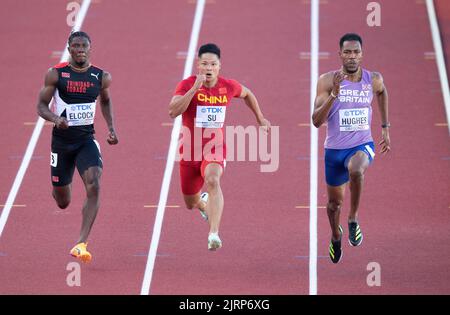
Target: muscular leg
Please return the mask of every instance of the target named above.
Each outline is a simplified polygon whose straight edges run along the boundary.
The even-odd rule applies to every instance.
[[[208,216],[208,220],[210,227],[209,233],[216,233],[218,232],[224,205],[224,200],[222,191],[220,185],[220,178],[223,172],[222,166],[216,163],[211,163],[206,166],[204,174],[205,174],[205,182],[207,187],[207,191],[209,195],[208,202],[205,209]]]
[[[343,184],[339,186],[333,186],[327,185],[328,198],[327,211],[328,216],[332,233],[332,240],[335,241],[340,240],[341,236],[339,229],[339,223],[340,213],[344,198],[346,184]]]
[[[53,186],[53,188],[52,195],[56,202],[59,208],[64,209],[68,207],[71,201],[71,184],[67,184],[69,185],[61,186]]]
[[[102,168],[94,166],[89,168],[82,174],[82,178],[85,186],[86,192],[86,198],[82,210],[82,224],[81,228],[80,237],[78,243],[82,242],[86,242],[87,239],[98,212],[99,206],[100,180],[102,172]]]
[[[351,205],[351,206],[348,218],[349,222],[357,222],[357,213],[358,209],[363,186],[364,178],[364,174],[369,165],[369,160],[368,155],[361,151],[357,151],[349,160],[348,167],[350,179]]]
[[[201,199],[200,197],[201,195],[199,191],[197,194],[191,195],[183,195],[186,206],[189,209],[199,209],[203,211],[205,211],[206,207],[206,203],[202,200]]]

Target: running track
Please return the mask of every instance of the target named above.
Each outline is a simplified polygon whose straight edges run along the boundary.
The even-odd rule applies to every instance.
[[[60,211],[51,200],[48,161],[51,127],[45,125],[15,203],[26,207],[14,207],[0,239],[0,294],[136,294],[140,292],[156,210],[144,206],[158,203],[171,129],[167,106],[176,83],[181,80],[195,7],[193,1],[96,1],[91,4],[83,26],[93,39],[92,61],[113,74],[112,94],[120,145],[115,147],[107,146],[105,126],[100,116],[95,126],[105,161],[101,208],[90,238],[90,248],[94,255],[94,263],[82,267],[80,288],[66,286],[67,264],[74,260],[67,254],[78,236],[83,190],[77,173],[74,180],[73,201],[68,210]],[[206,250],[207,225],[194,213],[183,207],[176,164],[167,204],[181,207],[166,209],[150,294],[308,294],[309,210],[309,164],[309,92],[310,6],[308,1],[209,0],[205,8],[199,42],[217,42],[223,50],[223,75],[235,78],[255,92],[268,119],[280,128],[280,167],[276,173],[259,173],[260,162],[229,162],[222,184],[226,200],[221,230],[224,248],[213,254]],[[363,247],[353,249],[345,242],[343,261],[338,265],[332,265],[327,256],[329,229],[325,209],[318,208],[318,294],[423,294],[450,293],[450,276],[446,270],[450,261],[448,224],[450,220],[449,197],[449,168],[450,150],[443,103],[435,60],[428,57],[433,48],[425,4],[418,0],[382,1],[382,27],[369,28],[366,24],[366,1],[324,1],[320,8],[320,73],[337,68],[337,40],[346,31],[358,31],[364,39],[365,67],[382,72],[389,90],[392,151],[388,157],[378,156],[368,172],[361,207],[360,222],[365,234]],[[3,98],[0,168],[0,203],[6,200],[33,128],[25,122],[36,122],[35,103],[46,69],[58,62],[70,29],[66,24],[66,3],[62,1],[45,1],[47,19],[42,19],[42,3],[7,0],[0,14],[2,42],[7,43],[0,56],[5,67],[1,87]],[[235,100],[227,116],[227,124],[248,126],[255,122],[242,100]],[[381,287],[369,287],[366,283],[368,262],[378,262],[381,267]],[[325,206],[326,200],[321,149],[319,155],[319,206]],[[378,110],[374,108],[373,134],[377,142],[380,134]],[[438,13],[450,9],[443,1],[437,1]],[[319,142],[320,149],[326,132],[321,128]],[[348,213],[348,195],[342,217]],[[447,55],[450,45],[444,40]],[[440,21],[449,21],[439,13]]]

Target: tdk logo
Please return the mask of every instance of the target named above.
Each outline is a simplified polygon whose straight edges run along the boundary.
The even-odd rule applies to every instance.
[[[367,112],[366,111],[365,109],[351,109],[353,110],[348,110],[344,112],[344,115],[347,116],[356,116],[363,115]]]
[[[71,105],[71,110],[74,111],[78,111],[82,110],[80,111],[91,110],[92,108],[92,104],[84,105],[86,104],[82,104],[78,105]]]
[[[211,113],[215,114],[222,113],[222,107],[213,107],[209,108],[210,107],[206,108],[202,108],[201,111],[202,113],[206,113],[210,114]]]

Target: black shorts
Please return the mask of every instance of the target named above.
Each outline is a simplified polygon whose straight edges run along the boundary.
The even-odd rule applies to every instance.
[[[64,186],[70,184],[72,181],[75,165],[80,175],[81,175],[90,167],[97,166],[103,169],[103,165],[100,150],[98,142],[94,139],[89,139],[79,143],[69,144],[60,142],[53,139],[50,166],[51,164],[51,179],[53,186]]]

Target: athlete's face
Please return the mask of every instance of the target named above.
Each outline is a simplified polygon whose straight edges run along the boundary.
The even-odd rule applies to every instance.
[[[361,45],[359,41],[345,41],[342,48],[339,53],[342,61],[343,67],[346,72],[350,74],[357,72],[360,66],[362,58],[362,49]]]
[[[72,59],[78,66],[82,66],[88,63],[89,58],[90,54],[90,44],[87,38],[83,37],[79,36],[81,37],[74,37],[68,48],[70,54]]]
[[[217,78],[219,74],[220,66],[220,60],[216,54],[210,53],[204,53],[199,57],[198,64],[198,70],[199,74],[202,74],[206,75],[206,82],[214,82]]]

